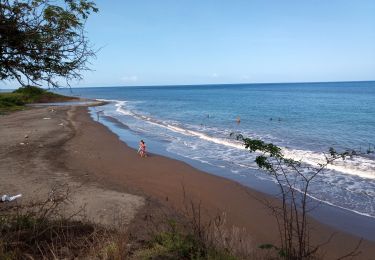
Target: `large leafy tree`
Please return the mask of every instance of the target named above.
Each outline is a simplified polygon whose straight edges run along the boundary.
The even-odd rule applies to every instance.
[[[95,56],[95,52],[92,49],[84,31],[84,25],[90,13],[98,11],[94,3],[86,0],[0,0],[0,80],[16,80],[22,85],[35,84],[39,85],[44,82],[53,87],[58,86],[58,79],[64,78],[68,82],[72,79],[81,79],[81,70],[88,70],[87,63],[89,58]]]

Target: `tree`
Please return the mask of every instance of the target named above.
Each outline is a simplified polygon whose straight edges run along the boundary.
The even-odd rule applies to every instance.
[[[63,0],[59,1],[47,0],[0,0],[0,80],[16,80],[23,86],[31,84],[39,85],[44,82],[51,86],[58,87],[58,78],[64,78],[68,84],[71,79],[82,79],[81,70],[88,70],[87,63],[89,58],[95,56],[95,52],[93,51],[85,34],[84,27],[86,21],[91,12],[97,12],[98,10],[93,2],[86,0]]]
[[[275,179],[280,191],[281,206],[275,205],[265,202],[272,212],[276,219],[278,225],[280,240],[280,248],[273,245],[262,245],[261,248],[275,248],[283,259],[311,259],[315,258],[318,250],[321,245],[311,245],[310,240],[310,230],[307,215],[314,207],[311,208],[308,191],[313,180],[318,174],[322,174],[325,168],[335,160],[339,158],[345,160],[346,157],[351,157],[357,154],[355,151],[347,151],[340,153],[336,152],[333,148],[329,148],[329,152],[325,157],[325,161],[313,168],[309,165],[284,157],[281,148],[271,143],[266,143],[261,140],[257,140],[238,136],[238,138],[244,142],[245,148],[252,152],[259,152],[255,160],[258,166],[270,174]],[[361,240],[357,247],[342,258],[356,256]]]

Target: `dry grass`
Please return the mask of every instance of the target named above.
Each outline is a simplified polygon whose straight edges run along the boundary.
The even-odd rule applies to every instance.
[[[168,213],[160,212],[158,217],[146,216],[146,220],[135,232],[146,231],[149,237],[142,240],[137,239],[137,234],[129,234],[127,226],[121,225],[121,215],[116,218],[115,222],[116,229],[112,229],[92,223],[86,220],[82,209],[69,216],[61,214],[63,205],[69,201],[69,191],[57,188],[50,192],[49,198],[44,201],[35,202],[22,205],[15,202],[0,204],[0,259],[142,259],[265,259],[253,245],[250,238],[245,230],[234,227],[228,228],[226,221],[226,215],[222,213],[213,218],[203,218],[201,203],[195,203],[191,200],[184,200],[185,210],[179,215],[173,210]]]
[[[50,193],[50,197],[44,201],[31,202],[25,205],[15,203],[0,203],[0,259],[71,259],[75,258],[120,259],[125,259],[121,256],[126,252],[124,245],[124,241],[120,238],[126,237],[118,230],[111,230],[84,220],[81,209],[70,216],[60,214],[62,205],[69,200],[69,193],[55,190]]]
[[[265,255],[261,250],[254,246],[251,239],[246,230],[228,225],[225,213],[220,213],[213,217],[209,217],[203,210],[201,203],[188,199],[184,190],[183,211],[176,215],[177,210],[173,210],[174,214],[170,214],[170,212],[158,212],[162,217],[147,216],[147,224],[145,224],[149,234],[148,239],[131,251],[131,259],[266,259],[261,255]]]

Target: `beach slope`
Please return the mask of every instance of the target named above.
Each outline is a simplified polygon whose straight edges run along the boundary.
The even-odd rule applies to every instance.
[[[146,158],[140,158],[134,149],[130,148],[104,126],[90,118],[86,107],[73,107],[37,108],[0,117],[0,133],[2,137],[0,143],[0,190],[4,193],[24,193],[22,200],[27,200],[32,197],[45,196],[51,188],[58,184],[70,185],[74,191],[74,203],[68,207],[78,208],[85,204],[88,217],[105,224],[110,224],[114,214],[120,215],[129,223],[139,216],[140,209],[145,209],[145,199],[150,198],[171,209],[181,212],[186,208],[186,201],[192,201],[201,205],[203,214],[206,219],[221,214],[226,214],[228,228],[235,226],[240,229],[245,229],[250,236],[254,248],[264,243],[278,244],[277,224],[263,201],[276,201],[271,197],[245,187],[235,182],[200,171],[183,162],[152,154]],[[326,259],[334,259],[348,253],[357,245],[359,238],[351,235],[342,233],[313,221],[312,243],[323,243],[335,232],[337,233],[331,242],[321,247]],[[362,254],[356,259],[372,259],[375,254],[375,243],[363,240],[360,250]]]

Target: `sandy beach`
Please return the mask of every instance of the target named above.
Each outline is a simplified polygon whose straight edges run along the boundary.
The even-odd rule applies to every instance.
[[[236,227],[247,231],[255,248],[264,243],[278,244],[278,235],[276,222],[262,201],[276,201],[272,197],[245,187],[235,182],[200,171],[183,162],[153,154],[146,158],[140,158],[134,149],[130,148],[104,126],[92,120],[87,111],[87,107],[66,106],[66,107],[49,107],[35,108],[6,115],[0,117],[0,133],[2,137],[0,141],[0,191],[5,194],[23,193],[22,202],[44,196],[56,185],[68,186],[72,192],[72,203],[66,206],[66,211],[71,212],[84,206],[87,217],[100,223],[112,225],[114,214],[130,226],[150,208],[161,206],[181,212],[185,209],[185,201],[192,201],[201,205],[203,214],[207,219],[221,213],[226,215],[228,227]],[[322,246],[321,254],[326,259],[334,259],[351,251],[357,244],[360,238],[340,232],[311,220],[313,230],[312,239],[313,243],[324,243],[334,232],[337,232],[329,244]],[[356,259],[375,259],[375,243],[363,240],[360,248],[361,254]],[[145,202],[152,201],[151,205]]]

